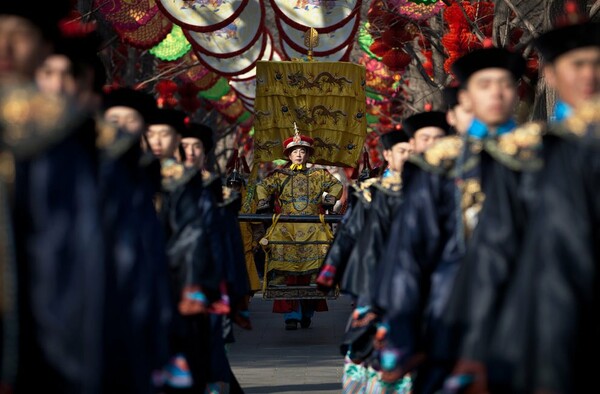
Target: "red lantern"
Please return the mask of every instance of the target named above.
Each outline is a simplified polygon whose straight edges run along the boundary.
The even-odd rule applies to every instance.
[[[412,59],[410,55],[403,51],[398,49],[392,49],[387,51],[383,57],[382,62],[391,70],[404,70],[410,63]]]
[[[381,40],[376,40],[370,45],[369,49],[371,52],[380,57],[384,56],[386,52],[387,52],[392,48],[389,46]]]

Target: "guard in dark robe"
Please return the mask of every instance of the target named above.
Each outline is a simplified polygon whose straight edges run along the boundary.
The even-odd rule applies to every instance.
[[[486,48],[466,55],[455,63],[454,71],[462,85],[466,109],[476,115],[464,137],[452,136],[442,140],[425,152],[422,158],[414,157],[415,170],[408,166],[405,170],[404,202],[394,224],[391,237],[397,241],[389,244],[385,261],[390,263],[383,272],[378,301],[386,312],[390,327],[388,349],[382,353],[382,367],[389,372],[385,379],[394,379],[414,369],[415,392],[434,392],[441,388],[445,377],[451,369],[453,357],[451,353],[449,333],[442,318],[453,288],[461,288],[454,283],[465,251],[465,240],[471,238],[484,202],[484,179],[494,179],[494,174],[483,176],[493,159],[483,151],[484,142],[512,131],[515,125],[511,119],[513,106],[516,99],[516,83],[524,69],[524,59],[504,49]],[[488,97],[474,86],[482,78],[499,88],[503,93]]]
[[[393,371],[397,368],[394,345],[394,341],[418,344],[420,340],[417,332],[410,333],[405,327],[414,327],[415,321],[400,318],[403,306],[419,298],[408,292],[401,295],[392,292],[410,285],[409,278],[404,271],[410,267],[409,262],[439,262],[439,245],[444,245],[449,233],[443,225],[447,223],[452,224],[450,213],[454,206],[453,192],[454,186],[447,178],[433,171],[427,172],[414,163],[423,161],[422,155],[413,155],[405,165],[402,175],[403,181],[402,203],[391,220],[389,241],[383,248],[380,267],[377,272],[376,289],[372,296],[372,301],[383,314],[386,328],[385,348],[379,353],[383,380],[389,383],[401,380],[405,373],[393,375]],[[407,127],[414,132],[424,128],[435,127],[440,129],[445,133],[449,133],[450,128],[442,112],[424,112],[407,119]],[[415,253],[412,261],[397,253],[399,242],[409,243],[414,239],[416,243],[410,252]],[[411,273],[428,278],[427,270],[435,265],[429,263],[420,275],[411,267]],[[453,142],[457,137],[447,137],[437,141],[438,146],[447,141]],[[416,357],[416,353],[401,361],[408,363],[415,362],[409,358]],[[426,292],[429,287],[425,287],[422,291]],[[412,285],[419,285],[418,281]],[[384,338],[379,338],[380,343]]]
[[[349,256],[356,245],[356,240],[364,225],[369,210],[370,202],[366,197],[364,190],[370,185],[366,181],[371,178],[379,176],[379,168],[371,169],[368,159],[368,152],[364,152],[363,157],[363,168],[357,178],[356,183],[352,183],[347,204],[347,208],[341,220],[335,233],[335,237],[328,251],[316,281],[318,288],[324,293],[328,293],[332,291],[338,286],[347,266]]]
[[[525,220],[529,203],[528,196],[512,193],[517,188],[527,183],[529,178],[523,171],[528,168],[534,168],[538,163],[536,151],[541,132],[539,125],[529,124],[516,128],[509,108],[505,111],[491,111],[499,108],[501,102],[513,106],[516,99],[516,84],[524,69],[524,61],[520,56],[500,49],[488,49],[489,53],[477,51],[458,60],[453,66],[464,90],[458,96],[473,108],[475,119],[467,133],[472,140],[471,147],[479,151],[478,155],[479,181],[476,185],[481,199],[476,217],[468,214],[463,220],[470,235],[467,239],[464,261],[461,265],[442,319],[445,332],[445,348],[442,353],[450,363],[457,357],[459,361],[453,369],[456,376],[449,380],[449,385],[476,387],[480,384],[485,385],[481,361],[485,356],[498,309],[504,297],[504,291],[514,266],[512,261],[521,240],[522,233],[508,231],[507,223],[517,224]],[[478,94],[477,89],[482,77],[495,87],[487,94]],[[486,76],[483,72],[495,67],[507,70],[507,75]],[[462,193],[463,199],[473,193],[467,184]],[[509,99],[502,102],[502,97]]]
[[[65,1],[51,3],[31,3],[5,2],[0,6],[0,39],[3,43],[3,64],[9,64],[0,71],[0,132],[2,143],[3,182],[8,180],[10,187],[2,185],[3,235],[2,240],[3,254],[0,274],[3,284],[0,298],[2,307],[0,379],[3,389],[27,392],[37,390],[41,381],[48,391],[70,393],[100,393],[100,378],[102,371],[102,306],[104,290],[102,281],[103,271],[102,237],[96,234],[100,219],[97,189],[94,130],[84,127],[88,114],[82,107],[59,96],[50,96],[38,91],[32,84],[33,72],[57,41],[59,19],[66,15],[70,4]]]
[[[165,236],[154,206],[154,198],[160,189],[160,163],[153,155],[142,151],[140,139],[156,108],[154,99],[150,95],[127,88],[119,88],[106,94],[103,100],[104,120],[115,126],[105,128],[99,140],[101,144],[100,195],[102,202],[102,228],[105,239],[106,274],[104,279],[106,288],[104,334],[104,391],[119,393],[146,393],[152,390],[152,372],[163,367],[168,362],[168,337],[172,308],[169,292]]]
[[[351,316],[342,343],[341,349],[346,358],[346,372],[359,368],[349,363],[359,364],[364,371],[363,376],[368,375],[369,368],[376,371],[377,354],[374,350],[373,342],[381,315],[371,301],[372,292],[377,285],[376,274],[382,252],[388,239],[389,227],[397,207],[401,202],[402,168],[412,151],[412,145],[407,134],[402,131],[392,131],[381,136],[386,168],[381,177],[373,178],[366,182],[366,186],[360,197],[369,203],[369,214],[361,228],[349,257],[340,285],[341,291],[351,295],[356,299],[356,307]],[[354,389],[346,392],[359,392],[361,385],[353,385]],[[368,379],[362,385],[369,385]],[[345,380],[353,377],[345,376]]]
[[[582,359],[588,349],[590,357],[598,351],[598,340],[587,331],[597,329],[587,312],[580,312],[592,307],[593,301],[585,297],[558,297],[559,290],[572,286],[571,291],[581,294],[592,292],[597,283],[596,271],[585,271],[589,281],[576,283],[570,279],[576,269],[591,269],[589,258],[598,262],[598,254],[593,249],[593,235],[584,233],[593,228],[595,206],[586,204],[585,194],[598,185],[594,173],[597,144],[592,130],[596,127],[593,118],[581,116],[582,113],[597,113],[597,101],[590,103],[591,96],[599,90],[600,36],[598,24],[581,21],[579,16],[567,10],[568,25],[560,25],[538,37],[534,44],[544,59],[544,72],[551,88],[556,88],[558,98],[552,120],[542,141],[540,157],[544,166],[531,174],[532,181],[512,193],[531,196],[534,201],[527,221],[510,231],[523,234],[523,241],[516,259],[516,269],[509,283],[504,303],[497,319],[486,361],[488,389],[493,392],[531,392],[544,389],[549,392],[579,392],[592,383],[588,378],[592,372]],[[561,266],[566,260],[570,262],[565,272]],[[574,110],[579,116],[571,119]],[[558,227],[568,229],[568,235]],[[582,86],[595,87],[581,90]]]
[[[237,318],[247,291],[247,283],[241,237],[235,237],[237,222],[231,223],[237,213],[234,196],[224,196],[220,179],[196,166],[187,167],[172,160],[163,160],[163,178],[164,192],[161,206],[170,237],[168,245],[174,299],[178,306],[179,313],[172,343],[173,361],[166,372],[171,376],[179,376],[180,380],[169,378],[166,382],[170,392],[191,392],[210,390],[217,392],[242,392],[232,372],[225,351],[225,340],[223,319],[232,314],[235,321],[249,329],[250,323],[246,314],[242,320]],[[207,126],[192,123],[181,130],[182,139],[205,139]],[[185,380],[186,367],[181,369],[178,354],[184,356],[191,379]],[[181,162],[186,163],[185,150]],[[202,146],[210,148],[208,141]]]

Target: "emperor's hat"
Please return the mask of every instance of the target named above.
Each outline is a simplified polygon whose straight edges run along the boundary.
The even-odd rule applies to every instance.
[[[314,140],[310,137],[300,134],[294,122],[295,135],[284,140],[283,145],[284,150],[283,151],[283,155],[287,157],[293,148],[301,147],[306,148],[310,153],[314,152],[313,144]]]

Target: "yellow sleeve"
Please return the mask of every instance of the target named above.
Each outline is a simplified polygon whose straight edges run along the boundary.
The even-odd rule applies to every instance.
[[[260,210],[269,207],[268,203],[271,196],[278,190],[279,182],[279,173],[275,173],[260,181],[256,186],[257,208],[255,209]]]
[[[341,182],[336,178],[327,170],[322,170],[324,171],[323,184],[323,191],[324,191],[333,196],[338,200],[342,196],[343,190],[343,186]]]

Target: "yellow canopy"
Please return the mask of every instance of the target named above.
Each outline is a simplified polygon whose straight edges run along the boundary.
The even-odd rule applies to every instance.
[[[366,108],[365,81],[366,71],[364,66],[345,62],[258,61],[257,65],[254,133],[254,161],[265,162],[283,158],[283,141],[294,135],[294,121],[301,134],[314,138],[314,154],[311,161],[317,164],[344,166],[354,166],[358,160],[366,137]]]

